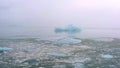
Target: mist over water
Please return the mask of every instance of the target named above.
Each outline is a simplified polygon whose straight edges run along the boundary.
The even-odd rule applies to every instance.
[[[55,28],[56,27],[46,27],[48,28],[40,27],[7,27],[4,29],[0,29],[0,37],[37,37],[42,38],[53,37],[57,36],[55,37],[64,36],[62,37],[66,36],[70,36],[72,34],[64,33],[56,33],[54,32]],[[120,38],[120,30],[118,29],[101,29],[103,28],[99,29],[97,28],[91,29],[87,28],[89,29],[85,28],[87,29],[83,28],[83,30],[81,27],[81,31],[82,32],[78,33],[72,35],[79,38],[92,38],[107,37]]]
[[[0,0],[0,68],[120,68],[120,0]]]
[[[82,30],[83,31],[79,33],[75,35],[75,36],[83,38],[84,37],[88,37],[86,38],[93,37],[120,37],[120,31],[119,29],[120,23],[119,17],[120,19],[120,15],[119,10],[120,12],[119,3],[120,1],[116,0],[112,1],[114,0],[107,1],[109,0],[102,0],[98,1],[94,0],[91,1],[87,0],[86,1],[82,0],[78,1],[79,0],[69,0],[64,1],[64,0],[59,1],[53,0],[52,1],[46,0],[45,1],[41,0],[1,0],[0,3],[0,37],[17,37],[15,36],[24,37],[40,37],[55,36],[59,36],[68,35],[66,34],[55,34],[54,31],[55,27],[65,27],[70,24],[73,24],[79,26]],[[91,29],[92,28],[94,29]]]

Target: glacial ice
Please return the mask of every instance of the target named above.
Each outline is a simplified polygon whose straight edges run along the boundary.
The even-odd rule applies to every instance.
[[[67,55],[62,53],[54,52],[50,52],[52,53],[48,53],[48,55],[58,57],[66,57]]]
[[[70,34],[78,33],[82,30],[80,28],[74,25],[68,25],[67,27],[63,28],[57,27],[55,30],[56,33],[60,33],[64,32]]]
[[[103,53],[101,56],[102,58],[111,59],[113,58],[113,56],[108,54],[103,55]]]
[[[11,48],[5,47],[0,47],[0,52],[6,51],[10,51],[14,49]]]
[[[74,66],[74,68],[85,68],[84,64],[80,63],[75,63]]]

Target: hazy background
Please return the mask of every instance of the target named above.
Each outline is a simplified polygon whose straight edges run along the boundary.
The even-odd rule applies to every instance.
[[[0,0],[0,36],[8,36],[27,35],[46,35],[47,37],[48,33],[50,36],[50,32],[54,30],[55,27],[64,26],[71,24],[74,24],[81,27],[83,30],[84,31],[83,34],[89,34],[89,31],[92,37],[93,33],[97,35],[103,35],[107,36],[109,35],[105,33],[109,33],[110,36],[114,35],[120,37],[120,18],[120,0]],[[90,31],[85,29],[95,29]],[[98,31],[100,32],[95,32]]]

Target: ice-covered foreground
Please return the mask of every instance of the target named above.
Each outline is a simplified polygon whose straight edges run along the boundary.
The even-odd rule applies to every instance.
[[[67,44],[69,43],[65,44],[64,43],[59,45],[53,43],[58,42],[60,43],[61,41],[54,40],[50,41],[50,39],[48,40],[44,40],[36,38],[15,38],[13,39],[0,39],[0,47],[5,47],[12,48],[13,50],[1,52],[0,55],[0,68],[120,68],[120,39],[114,38],[112,38],[112,41],[108,41],[108,39],[104,41],[104,38],[100,38],[100,41],[98,41],[98,39],[87,39],[71,38],[73,39],[69,41],[79,41],[79,43]],[[65,38],[61,40],[63,41],[64,40],[68,42],[69,38]]]

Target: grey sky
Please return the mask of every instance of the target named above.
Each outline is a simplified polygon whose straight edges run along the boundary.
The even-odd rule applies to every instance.
[[[13,27],[22,27],[20,26],[29,27],[40,27],[40,26],[45,28],[48,27],[62,26],[70,24],[73,24],[78,25],[84,28],[86,27],[97,28],[119,28],[120,24],[120,1],[118,0],[0,0],[0,27],[5,27],[9,26]]]

